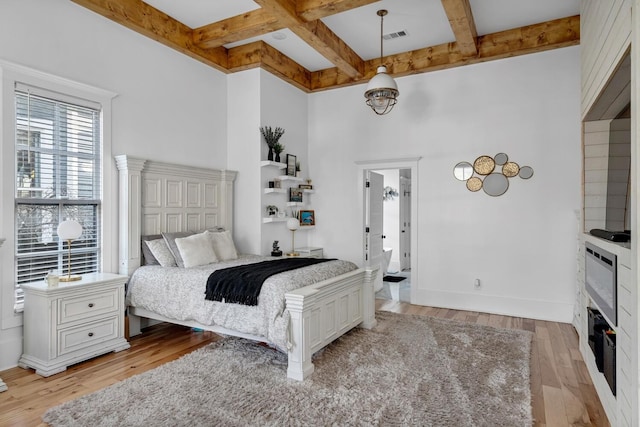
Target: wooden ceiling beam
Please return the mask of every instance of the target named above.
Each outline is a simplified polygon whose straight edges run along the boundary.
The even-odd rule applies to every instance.
[[[465,57],[475,56],[478,52],[477,45],[477,32],[469,0],[442,0],[442,3],[455,36],[458,48],[461,54]]]
[[[266,43],[261,40],[251,43],[229,49],[229,72],[236,72],[259,67],[266,70],[304,91],[309,92],[311,73],[303,67]]]
[[[212,48],[262,35],[271,32],[279,30],[285,27],[279,19],[272,14],[262,9],[257,9],[252,11],[194,29],[193,32],[193,41],[202,48]]]
[[[298,15],[297,13],[295,0],[254,0],[265,12],[269,13],[278,19],[278,21],[284,25],[284,27],[292,27],[306,23]]]
[[[321,19],[322,18],[377,2],[381,0],[298,0],[296,5],[297,13],[304,21],[309,22]]]
[[[364,62],[351,48],[321,21],[317,20],[303,25],[296,26],[291,28],[292,31],[343,72],[352,78],[359,78],[363,76]]]
[[[456,42],[448,43],[385,57],[383,61],[387,67],[390,75],[396,77],[435,71],[488,61],[545,51],[580,44],[580,16],[569,17],[508,30],[479,37],[478,42],[478,55],[474,57],[463,57]],[[365,61],[365,71],[362,79],[353,79],[336,68],[312,72],[311,91],[317,91],[363,83],[375,75],[379,60]]]
[[[224,47],[210,48],[202,48],[193,42],[191,29],[185,25],[140,0],[71,0],[74,2],[128,28],[213,67],[223,72],[227,73],[227,51]]]

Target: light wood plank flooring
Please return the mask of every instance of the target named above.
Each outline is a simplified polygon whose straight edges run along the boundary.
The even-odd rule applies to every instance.
[[[117,353],[112,353],[72,366],[65,372],[46,378],[36,375],[33,370],[14,368],[0,372],[0,376],[10,389],[0,394],[0,426],[42,426],[41,415],[50,407],[100,389],[133,375],[138,374],[184,355],[219,338],[215,334],[207,332],[195,332],[179,326],[163,324],[151,327],[143,334],[131,339],[131,349]],[[532,349],[531,374],[532,407],[535,426],[609,426],[606,416],[598,398],[578,349],[578,337],[571,325],[558,323],[471,312],[426,307],[384,300],[376,300],[377,309],[403,313],[427,315],[501,327],[528,330],[535,333]]]

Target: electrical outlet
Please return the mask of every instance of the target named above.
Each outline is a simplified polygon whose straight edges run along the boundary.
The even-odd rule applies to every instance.
[[[475,279],[474,282],[474,287],[475,289],[479,289],[481,288],[481,284],[480,279]]]

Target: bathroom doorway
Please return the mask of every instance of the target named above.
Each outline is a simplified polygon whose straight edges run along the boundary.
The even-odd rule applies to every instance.
[[[376,298],[407,302],[411,302],[413,293],[419,288],[419,267],[416,262],[418,258],[417,247],[417,229],[414,224],[414,219],[418,217],[418,203],[414,196],[418,194],[418,157],[393,160],[367,161],[356,162],[359,166],[359,184],[363,190],[361,200],[363,224],[362,228],[363,256],[363,264],[380,269],[375,281]],[[371,236],[369,232],[370,218],[383,217],[382,245],[375,245],[381,253],[372,254]],[[370,192],[366,181],[372,173],[383,176],[382,191]],[[382,213],[371,212],[371,207],[381,206]],[[381,203],[375,201],[371,204],[371,199],[381,199]]]
[[[376,169],[371,171],[383,177],[382,203],[371,205],[371,210],[376,206],[383,211],[381,215],[383,219],[382,234],[382,245],[383,249],[380,273],[383,279],[382,288],[376,294],[376,298],[407,302],[411,301],[411,191],[411,169],[405,168],[395,168],[391,169]]]

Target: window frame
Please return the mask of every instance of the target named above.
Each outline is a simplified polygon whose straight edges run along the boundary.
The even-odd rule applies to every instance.
[[[15,244],[16,197],[16,154],[15,131],[16,116],[15,105],[15,92],[16,84],[23,84],[61,95],[59,99],[67,101],[65,95],[78,99],[82,99],[100,105],[101,134],[100,138],[102,146],[100,157],[102,178],[100,185],[102,212],[101,224],[99,227],[101,246],[99,265],[102,271],[118,271],[117,252],[117,230],[106,225],[117,224],[117,173],[111,151],[111,103],[116,93],[5,61],[0,60],[0,74],[1,78],[0,95],[0,189],[2,200],[12,200],[14,203],[3,203],[0,209],[0,238],[6,239],[0,250],[0,300],[1,328],[5,329],[22,326],[22,314],[20,310],[14,310],[16,269]]]

